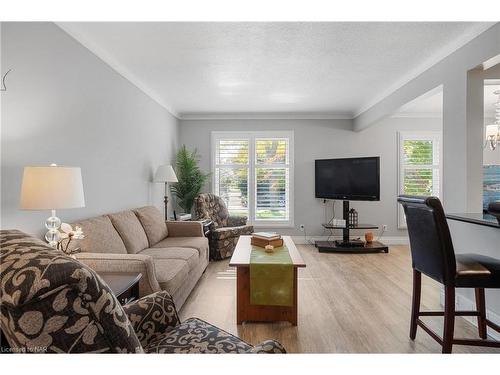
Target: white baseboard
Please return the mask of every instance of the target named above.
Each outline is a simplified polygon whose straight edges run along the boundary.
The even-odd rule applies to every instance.
[[[456,294],[456,310],[461,310],[470,311],[476,310],[476,303],[460,294]],[[487,308],[486,315],[489,320],[496,324],[500,324],[500,315],[488,309]],[[500,340],[500,334],[494,330],[488,327],[488,335],[492,338],[496,340]],[[470,322],[473,326],[478,327],[477,317],[464,316],[463,318]],[[441,288],[440,296],[440,300],[441,306],[444,306],[444,290],[445,289]]]
[[[295,244],[310,244],[316,241],[325,241],[329,239],[332,240],[338,240],[342,238],[341,236],[327,237],[329,236],[308,236],[307,239],[303,236],[292,236],[292,240],[293,240]],[[408,237],[404,236],[383,236],[379,241],[389,245],[405,245],[409,244]],[[359,238],[359,236],[354,236],[351,238]]]

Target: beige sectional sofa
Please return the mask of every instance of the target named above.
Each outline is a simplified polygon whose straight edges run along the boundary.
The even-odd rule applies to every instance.
[[[129,273],[141,272],[143,276],[139,285],[141,297],[157,291],[166,290],[172,296],[177,306],[181,307],[208,265],[208,241],[204,236],[201,222],[177,222],[171,221],[165,222],[162,213],[155,207],[149,206],[131,210],[96,217],[80,221],[74,224],[82,227],[85,238],[74,243],[73,247],[79,247],[82,251],[76,255],[77,259],[86,264],[97,272],[118,272]]]

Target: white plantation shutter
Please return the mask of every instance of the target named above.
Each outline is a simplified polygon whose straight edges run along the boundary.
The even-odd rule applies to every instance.
[[[248,188],[249,166],[249,139],[241,139],[221,139],[217,140],[216,145],[215,162],[216,166],[215,171],[215,194],[221,197],[225,202],[231,214],[249,216],[248,203]]]
[[[440,162],[441,154],[441,136],[439,132],[412,133],[401,132],[399,136],[399,194],[426,196],[440,196],[441,174]],[[406,227],[404,213],[401,207],[399,207],[398,217],[399,227]]]
[[[249,139],[222,139],[217,143],[216,164],[232,165],[236,164],[247,165],[249,157]]]
[[[280,220],[289,221],[289,208],[290,204],[289,197],[289,140],[286,138],[257,138],[255,141],[255,170],[256,196],[255,219],[267,221]]]
[[[293,176],[293,159],[292,155],[293,137],[293,132],[264,132],[212,132],[212,138],[214,183],[213,185],[214,193],[222,197],[226,203],[231,215],[248,215],[250,223],[260,226],[293,226],[291,201]]]

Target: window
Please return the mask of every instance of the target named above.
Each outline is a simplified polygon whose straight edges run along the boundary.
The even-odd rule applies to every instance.
[[[402,194],[428,196],[432,195],[439,197],[441,190],[441,170],[440,166],[441,142],[441,136],[439,132],[399,132],[399,193]],[[406,228],[406,223],[402,207],[398,204],[398,223],[400,228]]]
[[[213,191],[225,201],[231,215],[246,215],[252,224],[263,226],[293,226],[292,206],[293,162],[293,132],[212,132]]]

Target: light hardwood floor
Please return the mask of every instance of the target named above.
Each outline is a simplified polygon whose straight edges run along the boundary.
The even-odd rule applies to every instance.
[[[278,339],[290,353],[440,353],[440,346],[419,328],[415,342],[408,339],[411,295],[411,264],[408,247],[404,246],[391,246],[389,254],[331,254],[319,253],[313,245],[298,245],[299,249],[308,267],[299,271],[299,324],[295,328],[288,323],[247,323],[237,326],[236,321],[236,271],[228,266],[228,261],[212,262],[181,311],[181,319],[195,316],[218,326],[252,344],[270,338]],[[424,277],[422,288],[422,309],[439,309],[439,284]],[[456,320],[456,336],[478,337],[474,326],[459,316]],[[487,352],[500,353],[500,349],[454,346],[453,353],[468,353]],[[434,328],[441,332],[442,317],[423,318]]]

